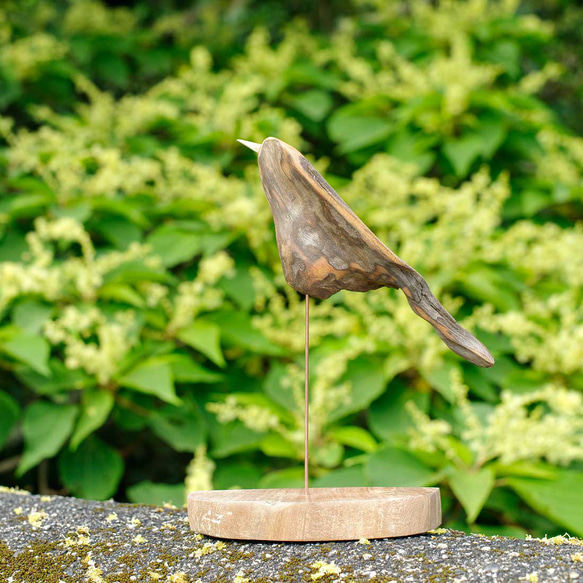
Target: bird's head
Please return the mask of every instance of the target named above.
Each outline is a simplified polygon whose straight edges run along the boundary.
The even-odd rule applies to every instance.
[[[293,215],[294,211],[299,212],[302,204],[314,194],[316,186],[314,182],[317,172],[303,155],[296,149],[278,138],[268,137],[260,144],[240,139],[238,141],[258,154],[258,164],[265,193],[270,204],[276,223],[279,215]],[[301,187],[301,183],[311,183],[310,188]]]
[[[298,163],[300,159],[304,158],[302,154],[296,149],[288,144],[277,138],[273,137],[268,137],[260,144],[240,139],[236,140],[258,154],[258,162],[260,167],[271,166],[274,168],[286,163]]]

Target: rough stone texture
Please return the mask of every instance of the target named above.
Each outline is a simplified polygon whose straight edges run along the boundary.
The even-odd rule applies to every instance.
[[[354,542],[289,544],[222,541],[207,538],[189,531],[185,509],[147,507],[109,502],[93,502],[61,497],[40,497],[4,489],[0,493],[0,582],[5,583],[96,583],[159,582],[168,583],[222,582],[245,583],[288,582],[400,582],[516,582],[583,581],[583,541],[559,537],[546,541],[477,536],[441,529],[425,535],[404,538]]]

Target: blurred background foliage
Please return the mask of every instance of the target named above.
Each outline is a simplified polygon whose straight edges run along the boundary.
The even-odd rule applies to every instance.
[[[446,526],[505,535],[583,533],[583,267],[582,10],[576,2],[495,0],[387,2],[383,0],[134,2],[24,0],[2,3],[0,18],[0,483],[89,498],[182,504],[187,489],[289,487],[302,485],[303,421],[303,302],[283,281],[269,209],[260,185],[255,155],[236,143],[236,137],[259,142],[274,135],[301,149],[380,238],[425,276],[443,303],[487,344],[498,361],[493,369],[477,369],[454,356],[410,309],[401,293],[385,289],[365,294],[341,293],[312,307],[312,482],[314,486],[440,485]]]

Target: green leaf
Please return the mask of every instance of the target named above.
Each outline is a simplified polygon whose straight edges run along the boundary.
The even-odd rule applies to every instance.
[[[168,360],[161,357],[153,357],[143,361],[129,371],[118,379],[120,385],[148,394],[154,395],[162,400],[174,405],[179,405],[183,402],[176,396],[172,372],[172,367]]]
[[[25,443],[25,449],[16,473],[18,478],[45,459],[50,458],[57,454],[71,433],[78,410],[78,406],[70,405],[59,405],[46,401],[36,401],[25,409],[22,429]]]
[[[501,385],[503,389],[517,393],[526,393],[543,388],[549,381],[548,375],[539,371],[521,368],[512,370],[504,370],[505,374],[490,378]],[[496,365],[502,361],[502,369],[507,361],[502,358],[497,359]]]
[[[489,466],[476,471],[453,468],[448,472],[449,484],[458,500],[459,500],[466,512],[468,523],[474,523],[489,496],[494,485],[495,477],[494,471]]]
[[[447,401],[451,403],[455,402],[455,396],[451,387],[451,376],[452,371],[457,371],[461,373],[461,365],[456,361],[445,358],[441,365],[429,371],[422,371],[423,378]]]
[[[233,488],[238,489],[242,488],[245,489],[256,488],[263,474],[262,470],[256,464],[243,461],[228,462],[224,461],[218,465],[213,476],[213,489],[224,490]]]
[[[25,238],[23,234],[14,230],[8,230],[5,235],[1,238],[0,247],[0,262],[12,261],[17,262],[21,260],[22,254],[28,251],[28,246]]]
[[[392,156],[410,164],[415,164],[418,168],[420,173],[425,173],[431,166],[435,160],[435,153],[429,150],[437,141],[435,136],[429,136],[405,129],[393,135],[388,142],[387,152]]]
[[[482,369],[471,365],[467,366],[463,365],[464,374],[464,380],[471,392],[487,402],[496,402],[498,399],[498,394],[494,384],[484,375],[482,373]]]
[[[88,375],[81,369],[68,370],[63,362],[57,359],[51,359],[49,362],[50,376],[46,377],[30,369],[17,370],[16,375],[19,380],[28,387],[32,388],[38,395],[48,395],[58,393],[62,391],[79,390],[88,388],[96,385],[96,380]]]
[[[48,360],[50,352],[50,347],[46,339],[40,336],[31,334],[19,330],[8,339],[2,342],[0,348],[4,352],[13,358],[25,364],[35,371],[46,376],[50,376],[50,370],[48,364]]]
[[[523,478],[507,478],[507,484],[515,490],[522,499],[539,513],[567,529],[575,535],[579,537],[583,536],[583,507],[581,503],[581,492],[583,492],[583,471],[557,470],[557,480],[546,480]]]
[[[311,486],[320,488],[321,487],[333,488],[338,487],[364,487],[368,484],[366,478],[363,467],[364,466],[358,465],[357,466],[347,467],[336,469],[323,476],[312,481]]]
[[[480,116],[479,126],[474,130],[481,140],[482,146],[481,154],[487,161],[493,156],[507,136],[507,131],[506,124],[503,118],[499,116],[490,114]]]
[[[152,416],[149,420],[149,425],[153,432],[161,439],[170,445],[175,451],[186,452],[195,452],[198,446],[204,443],[206,435],[206,427],[205,422],[198,408],[195,404],[189,404],[188,408],[184,406],[180,408],[172,407],[166,407]]]
[[[364,409],[384,391],[386,386],[386,378],[384,371],[382,362],[373,358],[361,356],[355,359],[348,364],[346,373],[341,382],[347,381],[351,383],[352,387],[349,402],[341,405],[331,412],[328,417],[330,422],[338,420],[347,415]]]
[[[496,366],[482,369],[482,374],[492,382],[510,390],[524,391],[533,390],[534,387],[541,388],[548,383],[548,375],[539,371],[528,370],[519,366],[514,359],[508,356],[499,356],[496,361]]]
[[[100,389],[88,389],[82,392],[81,405],[81,411],[74,430],[70,443],[71,450],[75,450],[84,439],[105,423],[114,405],[114,398],[111,392]]]
[[[113,283],[105,285],[99,289],[99,297],[104,299],[127,304],[134,306],[138,308],[143,308],[146,304],[142,296],[134,289],[130,286],[126,284]]]
[[[333,104],[333,100],[328,92],[320,90],[311,90],[303,92],[299,95],[289,99],[288,101],[292,107],[314,122],[319,122],[323,120],[332,108]]]
[[[358,150],[373,145],[377,144],[386,140],[393,130],[393,124],[386,119],[379,117],[344,113],[342,110],[338,110],[330,119],[328,123],[328,134],[332,140],[340,145],[340,152],[346,153]]]
[[[417,391],[409,388],[401,380],[396,379],[390,383],[387,389],[380,398],[373,402],[367,411],[369,426],[376,436],[386,441],[391,441],[400,434],[405,434],[412,423],[411,417],[404,406],[409,401],[413,401],[422,411],[427,411],[429,406],[430,394]]]
[[[114,52],[99,51],[95,56],[93,61],[93,65],[98,76],[105,80],[106,82],[123,89],[128,85],[131,73],[130,66],[122,56]]]
[[[494,333],[485,331],[477,327],[474,333],[477,338],[485,344],[492,353],[496,355],[501,354],[510,354],[515,352],[510,339],[505,335],[501,333]]]
[[[457,177],[464,178],[468,173],[473,163],[482,154],[482,145],[480,136],[473,134],[468,134],[458,139],[446,141],[443,147],[443,153],[451,164]]]
[[[311,458],[316,466],[321,466],[325,468],[335,468],[341,463],[345,452],[344,447],[339,443],[332,441],[328,441],[318,445],[318,447],[312,449],[311,454]]]
[[[104,218],[96,223],[94,228],[104,236],[105,238],[119,249],[127,249],[132,242],[141,242],[142,232],[140,228],[127,218],[115,215],[107,214]]]
[[[278,417],[283,422],[289,424],[294,423],[294,416],[289,413],[285,408],[280,406],[278,403],[273,401],[265,395],[260,392],[240,392],[230,391],[229,397],[234,398],[239,405],[246,406],[256,406],[267,410]],[[217,399],[222,400],[225,395],[215,395]]]
[[[134,503],[162,506],[167,502],[181,508],[184,504],[186,495],[184,483],[176,484],[155,483],[150,481],[143,481],[126,489],[126,493],[129,500]]]
[[[202,252],[202,243],[200,235],[194,232],[177,228],[172,225],[163,225],[154,231],[147,239],[147,243],[152,246],[153,251],[162,261],[164,267],[172,267],[178,264],[191,260]]]
[[[248,267],[238,267],[234,277],[230,278],[222,278],[217,284],[227,295],[231,299],[247,312],[251,311],[254,305],[255,299],[255,290],[252,277],[249,271]]]
[[[84,441],[75,451],[65,449],[59,457],[59,476],[65,486],[76,496],[87,499],[98,500],[104,500],[114,496],[124,472],[124,463],[120,454],[112,447],[94,435]]]
[[[41,331],[45,323],[50,317],[53,309],[51,306],[31,300],[26,300],[18,303],[13,309],[12,314],[12,323],[26,333],[32,335],[38,335]]]
[[[511,285],[508,277],[500,270],[482,265],[477,265],[471,267],[464,275],[459,278],[460,285],[470,296],[483,302],[487,302],[491,303],[501,311],[521,311],[521,303],[515,286]]]
[[[209,370],[200,365],[189,356],[180,354],[181,355],[174,355],[172,362],[172,368],[175,381],[186,383],[216,383],[224,380],[224,375]]]
[[[490,43],[486,43],[484,49],[484,57],[489,61],[501,65],[508,74],[515,80],[519,78],[521,73],[521,45],[516,39],[503,39]]]
[[[274,471],[267,474],[259,481],[259,488],[265,489],[280,488],[299,488],[304,486],[304,471],[303,467],[294,467],[281,470]]]
[[[452,165],[457,177],[462,178],[467,175],[474,161],[481,156],[486,160],[490,159],[505,139],[507,132],[503,119],[491,115],[486,117],[485,115],[481,117],[479,125],[475,128],[466,133],[460,138],[452,140],[446,141],[443,150],[445,155]]]
[[[64,218],[72,218],[79,222],[84,223],[91,217],[92,212],[92,208],[87,200],[77,200],[64,205],[55,205],[51,207],[50,212],[54,213],[55,217]]]
[[[36,193],[30,194],[25,194],[21,193],[16,196],[3,198],[0,202],[0,212],[10,215],[12,219],[27,217],[33,217],[43,213],[43,209],[53,201],[53,197],[49,194],[40,194]]]
[[[261,442],[261,451],[266,455],[272,457],[281,457],[295,459],[298,452],[296,447],[287,440],[279,433],[269,433]]]
[[[281,347],[264,336],[262,332],[253,326],[251,318],[248,314],[241,312],[224,312],[216,312],[207,316],[207,319],[220,326],[222,338],[227,344],[245,349],[257,354],[261,354],[273,356],[282,356],[286,353]]]
[[[178,339],[205,355],[214,363],[223,368],[226,364],[220,345],[221,329],[216,323],[201,320],[197,320],[190,325],[178,331],[177,335]]]
[[[16,401],[11,396],[0,390],[0,450],[2,449],[14,426],[20,415],[20,409]]]
[[[201,236],[201,243],[203,254],[206,257],[212,256],[220,250],[226,248],[234,237],[233,233],[225,232],[211,232],[205,233]]]
[[[278,361],[271,363],[271,367],[263,383],[263,390],[271,399],[289,411],[294,411],[299,407],[290,383],[282,382],[286,376],[286,366]]]
[[[413,486],[425,486],[431,483],[434,476],[433,471],[422,463],[414,456],[405,450],[389,447],[378,451],[370,456],[366,466],[366,472],[371,486],[387,487],[400,486],[404,487]]]
[[[363,428],[356,426],[345,426],[330,430],[328,434],[334,440],[343,445],[355,448],[368,453],[371,453],[377,450],[378,446],[377,442],[371,434]]]
[[[241,423],[237,421],[224,424],[210,418],[209,426],[210,426],[213,445],[211,452],[212,458],[223,458],[235,454],[260,448],[261,443],[266,433],[256,432],[246,427]]]
[[[494,462],[491,466],[494,470],[497,476],[506,476],[521,477],[538,478],[548,480],[556,479],[558,470],[555,466],[542,462],[522,460],[507,464],[503,464],[499,462]]]
[[[147,281],[153,281],[167,284],[175,282],[175,278],[168,272],[161,269],[145,266],[143,262],[133,261],[125,263],[105,274],[104,279],[105,284],[121,283],[132,284]]]

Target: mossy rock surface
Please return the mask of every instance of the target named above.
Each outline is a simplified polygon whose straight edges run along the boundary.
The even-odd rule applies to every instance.
[[[516,582],[583,581],[583,541],[559,537],[547,541],[478,536],[440,529],[433,533],[405,538],[355,542],[294,544],[221,541],[202,536],[190,531],[185,510],[82,500],[62,497],[43,497],[6,489],[0,492],[0,581],[15,583],[116,583],[139,582],[183,583],[208,582],[258,583],[277,582],[437,582],[470,581]]]

